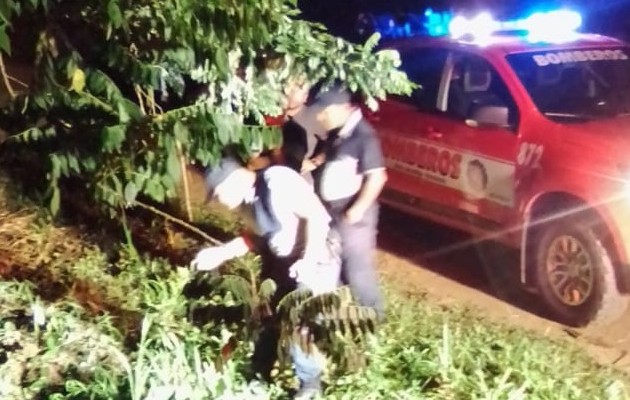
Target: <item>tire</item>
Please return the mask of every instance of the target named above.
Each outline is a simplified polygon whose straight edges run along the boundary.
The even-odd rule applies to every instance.
[[[508,302],[517,304],[523,302],[524,293],[519,274],[519,255],[517,251],[507,248],[500,244],[488,240],[477,244],[476,247],[479,259],[490,287],[498,298]]]
[[[576,217],[564,217],[545,224],[536,232],[535,255],[535,279],[539,294],[554,316],[559,322],[576,327],[595,327],[605,325],[620,317],[628,306],[628,297],[620,294],[616,285],[615,272],[609,253],[596,234],[583,219]]]

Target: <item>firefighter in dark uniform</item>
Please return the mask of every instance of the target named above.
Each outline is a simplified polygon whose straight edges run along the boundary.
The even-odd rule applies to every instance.
[[[333,227],[340,235],[342,248],[342,278],[344,283],[348,284],[360,304],[374,308],[381,319],[384,315],[384,306],[375,267],[375,254],[378,214],[379,209],[377,199],[387,179],[386,171],[380,143],[374,129],[363,117],[361,111],[353,101],[351,94],[342,85],[337,84],[327,90],[322,90],[313,99],[312,106],[318,107],[317,120],[328,132],[324,148],[325,160],[321,168],[316,186],[319,195],[331,216]]]

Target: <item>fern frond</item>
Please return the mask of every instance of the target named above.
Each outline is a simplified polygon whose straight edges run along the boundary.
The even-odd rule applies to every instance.
[[[216,290],[224,290],[232,294],[237,302],[240,302],[251,305],[253,299],[251,283],[243,277],[235,275],[224,275],[215,279],[212,283],[216,284]]]
[[[277,313],[282,316],[287,315],[291,313],[291,311],[297,311],[297,310],[303,302],[312,297],[312,291],[307,289],[297,289],[285,295],[279,302],[276,308]]]
[[[344,335],[348,333],[354,336],[363,335],[374,332],[377,322],[377,315],[374,309],[368,307],[364,307],[351,305],[342,307],[330,313],[325,313],[320,316],[321,323],[329,329],[338,331]]]
[[[331,292],[335,294],[339,297],[340,303],[342,305],[347,305],[351,304],[355,301],[354,300],[350,287],[346,285],[338,287],[335,291]]]
[[[334,292],[330,292],[310,297],[302,302],[298,308],[303,320],[311,320],[322,314],[332,313],[339,309],[342,306],[340,297]]]
[[[271,279],[265,279],[261,284],[259,289],[258,294],[259,301],[267,303],[271,301],[272,296],[276,293],[277,289],[277,285],[275,281]]]

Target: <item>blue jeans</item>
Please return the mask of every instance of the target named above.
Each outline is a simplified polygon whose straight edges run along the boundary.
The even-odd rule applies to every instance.
[[[284,295],[297,288],[308,288],[316,292],[332,291],[338,286],[340,270],[340,248],[339,240],[335,232],[331,232],[328,241],[329,255],[323,255],[321,264],[313,266],[313,275],[309,276],[310,279],[297,285],[293,279],[288,279],[287,269],[299,258],[295,257],[283,259],[277,257],[268,251],[263,253],[263,278],[272,278],[279,286],[272,302],[274,308]],[[263,329],[255,347],[253,358],[254,369],[263,375],[264,379],[271,381],[271,371],[276,358],[280,331],[278,316],[267,317],[263,324]],[[325,365],[325,360],[319,355],[319,351],[309,353],[304,351],[298,344],[292,343],[289,350],[293,366],[302,388],[319,390],[321,386],[321,378]],[[307,330],[304,334],[310,334]]]
[[[385,311],[375,266],[375,255],[378,215],[378,205],[373,205],[366,213],[363,219],[355,224],[349,224],[343,221],[343,214],[332,212],[333,220],[333,228],[339,236],[341,243],[341,260],[342,264],[341,275],[343,283],[348,285],[361,306],[374,308],[379,319],[383,319]],[[324,367],[321,363],[316,354],[308,354],[298,345],[292,343],[290,351],[295,372],[303,388],[319,389],[321,376]]]
[[[314,267],[314,274],[310,276],[309,279],[299,284],[297,288],[304,288],[313,290],[314,294],[332,291],[338,286],[339,282],[341,260],[339,255],[340,251],[339,245],[339,240],[335,232],[331,232],[328,241],[328,249],[331,253],[323,258],[323,263]],[[325,367],[325,358],[313,344],[310,352],[306,352],[294,341],[290,347],[290,353],[296,376],[298,377],[302,389],[313,389],[320,390],[321,386],[321,376]],[[302,328],[301,332],[297,332],[295,336],[303,335],[302,337],[308,339],[311,331],[307,328]]]
[[[322,359],[322,355],[315,351],[309,353],[304,351],[298,344],[292,342],[290,349],[291,357],[295,373],[299,380],[301,389],[312,389],[321,390],[321,378],[324,368],[325,359]]]

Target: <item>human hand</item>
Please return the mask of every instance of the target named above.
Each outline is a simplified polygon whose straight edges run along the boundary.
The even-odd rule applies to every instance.
[[[346,212],[344,216],[344,221],[351,225],[359,222],[363,219],[365,212],[365,211],[359,208],[355,207],[350,207]]]
[[[327,264],[309,259],[302,259],[295,262],[291,267],[289,271],[291,277],[298,283],[298,287],[302,287],[311,291],[313,295],[317,295],[335,290],[339,281],[339,268],[335,268],[333,264]]]
[[[306,263],[303,258],[293,263],[289,269],[289,276],[299,282],[299,278],[302,273],[303,275],[306,268]]]
[[[217,246],[215,247],[211,247],[201,250],[191,262],[191,266],[197,270],[202,271],[210,271],[216,269],[228,259],[224,246]]]
[[[289,276],[297,282],[303,281],[304,276],[308,273],[308,269],[312,267],[312,263],[308,262],[303,259],[300,259],[293,263],[289,269]]]
[[[318,166],[309,159],[304,159],[302,162],[301,169],[300,173],[307,173],[312,171],[316,169],[317,167]]]
[[[321,153],[311,158],[311,162],[317,167],[318,167],[323,164],[326,160],[326,158],[325,153]]]

